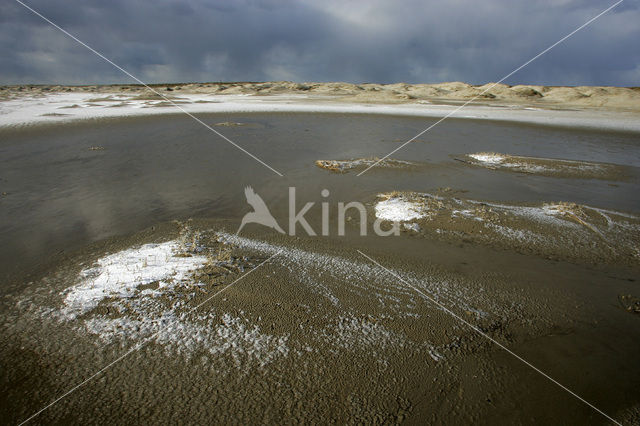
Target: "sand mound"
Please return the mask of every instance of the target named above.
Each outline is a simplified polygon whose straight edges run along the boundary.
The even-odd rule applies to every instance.
[[[244,126],[245,124],[246,123],[232,122],[226,121],[228,122],[219,122],[214,124],[214,126],[225,127],[235,127]]]
[[[367,103],[395,103],[430,102],[455,103],[475,99],[479,102],[506,106],[525,105],[546,108],[563,108],[567,107],[620,109],[636,111],[640,111],[640,90],[632,88],[591,86],[559,87],[532,85],[518,85],[514,86],[490,83],[475,86],[460,82],[449,82],[434,84],[417,84],[397,83],[384,85],[371,83],[359,84],[340,82],[317,83],[311,82],[302,83],[282,81],[280,82],[248,82],[175,84],[156,86],[158,90],[173,96],[184,94],[251,95],[273,95],[302,94],[306,96],[337,97],[344,102]],[[29,96],[60,92],[82,92],[111,94],[120,92],[132,96],[136,100],[162,100],[162,97],[139,85],[89,86],[66,86],[25,85],[0,87],[0,99],[14,99],[21,96]]]
[[[627,174],[627,167],[613,164],[583,161],[530,157],[488,152],[479,152],[472,154],[468,154],[458,160],[477,166],[493,169],[555,177],[612,180],[623,180]]]
[[[620,295],[619,300],[621,305],[627,312],[636,314],[640,314],[640,298],[629,295]]]
[[[375,164],[375,168],[390,169],[406,169],[418,166],[417,163],[402,160],[390,159],[379,160],[381,159],[375,157],[373,158],[366,158],[346,160],[317,160],[315,163],[316,166],[333,172],[341,173],[345,173],[352,170],[363,170]]]
[[[638,264],[640,260],[640,218],[629,214],[566,202],[546,203],[538,205],[526,205],[495,203],[454,197],[451,191],[446,190],[436,194],[409,192],[394,192],[379,194],[374,209],[375,216],[380,219],[418,225],[405,228],[417,233],[448,240],[469,240],[502,248],[549,257],[582,262]]]

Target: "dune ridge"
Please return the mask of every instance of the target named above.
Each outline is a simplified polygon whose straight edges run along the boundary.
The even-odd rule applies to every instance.
[[[558,108],[569,107],[618,109],[640,111],[640,87],[574,86],[512,85],[489,83],[482,85],[472,85],[461,82],[449,82],[434,84],[409,84],[405,83],[383,84],[366,83],[360,84],[341,82],[312,82],[300,83],[285,81],[275,82],[184,83],[159,84],[149,85],[155,90],[168,96],[183,94],[250,95],[262,96],[275,95],[303,95],[315,97],[331,96],[344,102],[367,103],[461,103],[475,98],[475,102],[486,104],[508,104],[527,105],[543,108]],[[30,95],[66,92],[97,93],[136,93],[141,95],[161,98],[141,85],[92,85],[76,86],[54,85],[15,85],[13,86],[0,86],[0,99],[14,99],[23,95]]]

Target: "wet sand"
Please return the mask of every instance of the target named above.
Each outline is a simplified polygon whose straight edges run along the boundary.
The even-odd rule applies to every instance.
[[[561,159],[530,157],[496,153],[474,153],[455,159],[476,166],[485,167],[490,169],[547,176],[552,176],[564,178],[599,179],[611,181],[624,180],[630,172],[624,166],[586,161],[580,161]]]
[[[430,238],[443,239],[456,241],[466,240],[554,259],[597,264],[623,264],[640,266],[640,216],[632,214],[570,203],[543,203],[539,205],[508,204],[494,201],[466,199],[451,189],[444,189],[433,193],[395,192],[379,194],[375,209],[375,216],[386,221],[401,222],[405,231]]]
[[[452,424],[470,421],[524,423],[552,421],[604,423],[597,413],[481,337],[398,280],[356,254],[358,248],[523,357],[619,419],[632,415],[638,372],[638,317],[617,306],[617,292],[634,289],[634,273],[582,267],[509,253],[487,252],[470,243],[452,244],[402,239],[389,246],[383,240],[352,237],[339,240],[297,239],[262,233],[237,237],[222,230],[235,222],[191,221],[186,238],[184,224],[164,223],[134,236],[102,242],[59,260],[58,265],[6,304],[4,330],[8,344],[3,346],[3,360],[12,359],[12,369],[5,371],[5,419],[17,422],[96,369],[148,338],[148,343],[101,377],[41,415],[40,422],[79,421],[176,421],[186,416],[192,421],[280,421],[415,422],[432,421]],[[82,273],[108,254],[183,238],[185,251],[195,257],[211,250],[215,258],[224,244],[245,272],[279,251],[279,255],[195,311],[190,309],[243,274],[233,269],[219,281],[150,290],[144,285],[134,294],[105,297],[85,311],[68,311],[70,296],[82,286]]]
[[[103,120],[1,130],[4,157],[0,206],[3,226],[2,349],[2,420],[20,422],[139,343],[147,344],[37,417],[41,423],[232,422],[516,423],[607,423],[605,418],[478,334],[356,251],[360,250],[619,421],[638,419],[640,334],[635,304],[638,297],[637,227],[640,154],[636,134],[551,128],[471,120],[453,120],[397,155],[398,160],[418,162],[421,168],[375,170],[356,178],[354,173],[330,173],[315,166],[315,160],[379,157],[430,123],[422,119],[402,117],[374,118],[365,115],[231,114],[204,117],[287,173],[282,180],[196,128],[187,119],[177,116]],[[281,224],[286,224],[288,186],[296,185],[299,206],[308,200],[318,203],[307,217],[314,229],[320,229],[320,189],[330,189],[330,201],[360,201],[366,204],[368,221],[376,216],[378,203],[398,196],[421,197],[422,206],[438,205],[416,220],[420,231],[405,228],[399,237],[358,236],[359,220],[354,213],[344,237],[287,237],[253,224],[233,235],[247,210],[241,189],[251,183]],[[543,176],[468,166],[452,157],[479,152],[506,152],[625,166],[630,172],[625,180]],[[544,243],[531,244],[497,233],[485,235],[485,223],[537,233]],[[542,224],[515,212],[549,212]],[[192,309],[248,272],[244,278],[200,307]]]

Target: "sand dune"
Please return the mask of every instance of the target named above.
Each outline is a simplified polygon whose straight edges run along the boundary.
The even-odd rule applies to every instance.
[[[554,126],[605,129],[640,132],[640,88],[515,86],[487,84],[482,86],[473,86],[458,82],[435,84],[370,84],[266,82],[262,83],[200,83],[155,85],[150,89],[140,85],[85,86],[0,86],[0,127],[112,117],[121,117],[188,112],[192,114],[213,113],[288,112],[382,114],[427,117],[444,117],[510,121]],[[239,123],[222,123],[213,123],[217,126],[235,126]]]
[[[460,102],[476,98],[478,102],[496,104],[523,104],[545,108],[571,107],[620,109],[640,111],[640,88],[588,86],[566,87],[531,85],[521,85],[511,86],[503,84],[488,83],[483,85],[472,85],[460,82],[450,82],[434,84],[356,84],[340,82],[318,83],[272,82],[237,82],[235,83],[198,83],[153,85],[154,89],[173,96],[183,94],[252,95],[295,94],[318,96],[338,96],[343,102],[394,103],[429,102]],[[27,94],[31,95],[61,92],[109,93],[136,94],[140,96],[157,96],[141,85],[77,86],[65,86],[23,85],[0,87],[0,99],[9,99]]]

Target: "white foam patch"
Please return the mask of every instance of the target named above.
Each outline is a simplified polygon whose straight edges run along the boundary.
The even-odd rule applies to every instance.
[[[236,368],[245,367],[249,364],[255,364],[262,367],[281,357],[285,357],[289,355],[288,335],[276,336],[263,333],[259,326],[251,324],[247,319],[226,313],[218,317],[214,315],[191,317],[184,313],[179,315],[172,311],[165,311],[155,319],[151,318],[136,319],[127,317],[112,319],[101,317],[93,318],[84,322],[87,331],[98,336],[104,341],[110,342],[116,339],[125,340],[132,339],[136,341],[147,338],[156,343],[188,356],[196,349],[203,349],[211,355],[227,355],[231,357]]]
[[[496,224],[490,223],[486,223],[485,225],[487,228],[492,230],[511,240],[528,243],[535,243],[539,244],[545,241],[544,237],[536,233],[526,230],[516,229]]]
[[[67,290],[64,302],[65,306],[63,313],[72,318],[92,310],[105,298],[128,298],[133,296],[141,285],[158,282],[158,289],[155,293],[161,292],[164,287],[169,287],[181,282],[187,281],[192,272],[205,264],[207,260],[206,256],[193,255],[189,257],[176,256],[179,245],[177,241],[171,241],[159,244],[147,244],[140,247],[124,250],[99,259],[94,267],[80,271],[81,282]],[[154,290],[147,289],[145,294],[153,294]]]
[[[207,262],[207,257],[200,255],[184,256],[180,250],[181,244],[176,240],[158,244],[148,244],[124,250],[98,259],[93,267],[81,271],[79,283],[64,291],[63,308],[55,315],[65,321],[77,321],[80,314],[87,314],[79,323],[78,329],[93,335],[106,342],[119,341],[123,344],[130,340],[141,343],[145,338],[168,349],[188,356],[198,349],[214,355],[229,355],[236,367],[251,365],[264,366],[279,357],[288,356],[288,335],[276,336],[263,333],[258,325],[241,315],[207,313],[199,314],[190,302],[200,288],[200,284],[191,279],[192,273]],[[108,315],[98,314],[94,309],[103,303]],[[139,287],[154,283],[149,289]]]
[[[244,367],[249,366],[261,367],[293,354],[301,354],[301,345],[290,341],[290,334],[267,334],[260,328],[261,319],[245,315],[243,311],[231,313],[218,312],[210,308],[202,312],[193,309],[195,294],[207,289],[190,280],[191,272],[205,262],[204,256],[183,257],[175,255],[179,246],[176,240],[160,244],[148,244],[105,256],[80,274],[80,282],[62,293],[64,298],[62,308],[51,316],[70,323],[80,332],[95,336],[105,342],[118,342],[125,347],[130,347],[131,343],[150,342],[161,346],[169,353],[177,352],[188,357],[195,353],[208,353],[216,363],[226,366]],[[345,292],[353,293],[361,300],[368,298],[364,312],[355,307],[349,309],[352,313],[333,318],[326,327],[309,331],[325,345],[331,340],[329,347],[340,350],[350,347],[379,350],[399,348],[414,344],[403,334],[385,328],[382,323],[367,317],[370,306],[379,306],[390,312],[377,318],[415,317],[419,296],[413,289],[384,274],[373,264],[277,245],[218,232],[219,241],[225,241],[239,248],[251,249],[267,255],[279,254],[272,263],[291,272],[291,280],[299,279],[300,283],[325,296],[338,307]],[[481,301],[493,309],[500,308],[483,297],[481,288],[468,288],[453,280],[437,279],[407,271],[397,271],[404,279],[449,307],[475,313],[478,318],[487,317],[486,313],[474,307]],[[139,287],[145,283],[155,283],[144,290]],[[335,280],[326,280],[331,275]]]
[[[375,206],[375,214],[377,218],[395,222],[404,222],[422,218],[425,217],[424,207],[419,202],[407,200],[401,197],[393,197],[388,199],[377,202]]]
[[[342,257],[308,251],[241,237],[223,232],[216,233],[221,240],[240,248],[253,250],[268,256],[277,255],[274,259],[274,263],[286,268],[290,273],[313,291],[324,296],[335,306],[341,306],[341,302],[335,291],[325,283],[323,276],[331,275],[338,282],[348,283],[348,285],[340,286],[337,291],[354,293],[363,301],[367,299],[381,307],[403,316],[413,316],[417,300],[422,298],[416,291],[393,277],[389,272],[384,272],[375,264],[350,260]],[[479,318],[489,314],[475,308],[480,300],[484,303],[490,305],[492,310],[500,310],[491,300],[486,300],[482,295],[483,290],[466,288],[461,283],[451,280],[418,274],[408,271],[392,271],[414,287],[419,288],[435,300],[447,306],[477,313]]]
[[[556,204],[544,204],[541,209],[544,214],[552,216],[561,216],[565,214],[562,210],[560,205]]]
[[[469,209],[457,210],[456,211],[455,209],[451,211],[451,216],[454,217],[461,217],[470,218],[479,221],[484,221],[484,219],[480,217],[476,216],[476,215],[474,211]]]
[[[475,206],[485,206],[493,210],[518,216],[544,223],[574,228],[580,228],[576,223],[563,219],[566,214],[560,204],[545,204],[539,207],[535,206],[526,206],[508,205],[475,200],[471,199],[446,198],[427,193],[413,193],[409,196],[399,195],[377,202],[375,207],[376,217],[381,219],[402,222],[424,218],[429,214],[429,210],[420,199],[430,199],[450,203],[461,208],[451,208],[451,217],[462,217],[479,221],[485,221],[482,217],[477,216],[474,210]],[[380,193],[379,197],[387,196]]]
[[[534,173],[555,172],[579,172],[596,173],[603,172],[607,166],[602,164],[585,161],[555,159],[549,158],[526,157],[520,156],[513,156],[495,153],[477,153],[466,155],[482,165],[491,168],[496,168],[511,169],[515,171]],[[541,161],[545,164],[536,164],[535,161]]]
[[[395,159],[377,159],[364,159],[342,160],[319,160],[315,163],[321,167],[333,170],[346,171],[361,167],[367,167],[375,164],[376,167],[387,168],[399,168],[411,166],[415,166],[417,164],[408,161]]]
[[[408,230],[415,232],[419,232],[421,231],[421,227],[416,223],[403,223],[403,227]]]
[[[343,349],[351,350],[358,349],[368,349],[375,347],[385,349],[391,346],[398,348],[402,348],[405,344],[406,338],[390,331],[381,324],[364,318],[357,318],[353,316],[339,316],[336,324],[331,325],[324,333],[327,343]]]
[[[498,154],[480,153],[475,154],[471,154],[468,156],[480,162],[485,164],[492,165],[501,164],[506,158],[505,156]]]
[[[508,205],[472,200],[463,200],[473,205],[479,205],[489,207],[494,210],[500,211],[532,220],[536,221],[540,223],[552,224],[560,227],[579,228],[579,225],[570,221],[562,219],[563,214],[558,209],[560,205],[546,204],[540,207],[532,206],[524,206]]]
[[[410,340],[404,333],[393,331],[383,325],[384,318],[358,317],[350,314],[339,316],[318,333],[318,337],[331,348],[343,351],[363,351],[368,354],[376,356],[379,362],[385,363],[386,359],[382,357],[384,352],[389,352],[409,350],[414,351],[426,351],[434,361],[445,359],[432,344],[428,342],[417,343]]]
[[[532,173],[540,173],[548,171],[556,171],[556,169],[536,164],[532,164],[525,161],[518,161],[513,157],[501,154],[493,153],[478,153],[474,154],[469,154],[468,156],[484,166],[495,168],[499,167],[500,168],[513,169],[517,171],[524,171]]]
[[[640,259],[637,241],[637,236],[640,229],[637,216],[631,214],[596,208],[584,205],[575,205],[564,203],[547,203],[537,206],[508,205],[468,199],[444,198],[426,193],[407,193],[393,196],[383,202],[391,205],[415,202],[423,208],[419,212],[428,218],[437,212],[448,213],[452,219],[469,219],[479,222],[485,228],[510,240],[535,246],[549,247],[553,245],[567,245],[572,248],[579,244],[588,249],[582,253],[595,249],[600,244],[604,244],[604,249],[616,251],[621,257]],[[531,229],[514,219],[523,219],[534,225]],[[491,238],[481,230],[477,235],[481,238]],[[447,230],[435,229],[437,233],[447,233],[453,235]],[[592,214],[594,212],[605,220],[605,224]],[[378,197],[388,197],[389,195],[382,194]],[[393,218],[402,219],[399,214]]]

